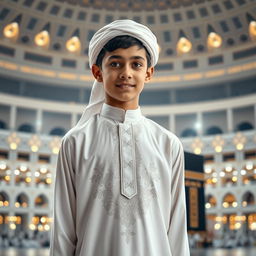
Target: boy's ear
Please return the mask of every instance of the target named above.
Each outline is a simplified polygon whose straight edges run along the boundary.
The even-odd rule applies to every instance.
[[[93,64],[91,70],[92,73],[94,77],[97,81],[98,82],[103,82],[102,75],[102,73],[100,67],[95,64]]]
[[[145,83],[149,82],[153,76],[154,72],[154,67],[149,67],[147,70],[145,79]]]

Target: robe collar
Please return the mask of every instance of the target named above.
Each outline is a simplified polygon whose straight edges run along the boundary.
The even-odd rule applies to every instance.
[[[101,110],[100,115],[106,118],[112,119],[112,120],[124,123],[125,122],[131,122],[138,121],[142,116],[141,110],[139,106],[136,110],[126,110],[126,111],[120,108],[114,107],[104,103]]]

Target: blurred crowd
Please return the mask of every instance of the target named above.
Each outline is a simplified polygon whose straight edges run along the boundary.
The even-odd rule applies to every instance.
[[[204,248],[208,247],[221,248],[230,248],[243,247],[256,246],[256,232],[254,231],[247,232],[243,232],[236,230],[231,230],[233,231],[228,231],[226,232],[213,237],[211,234],[207,233],[199,233],[189,234],[189,239],[190,247],[193,248]]]
[[[49,232],[37,232],[36,230],[32,236],[27,234],[27,233],[21,231],[17,234],[13,235],[9,235],[6,233],[1,234],[0,237],[0,248],[6,248],[10,247],[21,248],[36,248],[49,247],[50,241]]]

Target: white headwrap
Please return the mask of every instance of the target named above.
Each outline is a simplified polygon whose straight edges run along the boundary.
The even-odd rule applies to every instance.
[[[148,51],[151,57],[152,66],[155,66],[158,60],[159,53],[158,52],[158,47],[157,40],[155,36],[149,28],[143,25],[138,23],[131,20],[117,20],[100,29],[95,33],[90,42],[89,47],[89,59],[90,69],[94,63],[95,64],[98,56],[100,52],[107,42],[115,37],[123,35],[128,35],[133,37],[141,41]],[[91,117],[99,113],[104,102],[105,98],[105,93],[102,84],[96,81],[95,79],[92,89],[89,102],[76,126],[77,127],[82,125]]]

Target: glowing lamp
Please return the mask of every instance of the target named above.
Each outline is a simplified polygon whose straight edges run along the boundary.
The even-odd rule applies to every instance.
[[[206,203],[205,206],[206,210],[207,209],[211,208],[211,204],[210,203]]]
[[[30,225],[29,223],[29,229],[31,230],[35,230],[36,228],[36,226],[35,225],[31,223]]]
[[[69,39],[66,43],[66,47],[68,51],[72,53],[76,53],[80,52],[81,48],[81,44],[80,40],[77,36],[73,36],[73,37]]]
[[[213,139],[212,143],[212,147],[216,150],[214,151],[218,153],[222,152],[223,148],[225,144],[225,142],[223,138],[219,135],[218,135]]]
[[[21,140],[15,132],[11,134],[10,134],[7,139],[7,141],[9,145],[10,149],[15,150],[16,150],[21,141]]]
[[[6,176],[4,177],[5,181],[9,182],[10,180],[10,176]]]
[[[29,145],[32,152],[37,152],[39,149],[41,145],[41,141],[39,137],[37,135],[33,135],[28,142],[28,146]]]
[[[252,230],[256,230],[256,222],[252,222],[254,223],[251,223],[250,228]]]
[[[237,205],[237,202],[233,202],[232,205],[233,207],[237,207],[238,203]]]
[[[60,147],[61,143],[61,139],[58,137],[54,137],[50,143],[49,144],[50,148],[52,149],[52,153],[54,154],[58,154]]]
[[[190,52],[192,48],[192,43],[185,37],[181,37],[178,42],[177,45],[177,51],[180,53],[184,53],[182,54]]]
[[[217,181],[217,178],[212,178],[212,183],[217,183],[218,179]]]
[[[222,44],[222,40],[221,36],[214,32],[210,32],[212,33],[209,33],[207,41],[208,47],[209,48],[219,48]]]
[[[30,183],[32,179],[30,177],[26,177],[25,179],[26,183]]]
[[[44,225],[44,230],[47,231],[51,230],[50,229],[50,226],[47,224]]]
[[[237,177],[233,176],[232,179],[233,182],[237,182]]]
[[[0,164],[0,168],[1,170],[5,170],[6,168],[7,167],[5,162],[1,162]]]
[[[194,151],[194,153],[199,155],[200,153],[201,155],[201,149],[199,148],[195,148]]]
[[[215,231],[216,230],[219,230],[221,228],[221,224],[220,223],[216,223],[214,226]]]
[[[15,230],[16,228],[16,224],[12,223],[9,225],[9,226],[11,230]]]
[[[251,21],[249,24],[249,34],[252,40],[256,40],[256,21]]]
[[[37,46],[42,47],[47,47],[49,46],[50,38],[48,31],[44,30],[45,31],[42,31],[35,36],[34,41]]]
[[[239,132],[240,133],[237,133],[233,139],[233,143],[235,146],[237,150],[242,150],[244,147],[247,141],[247,139],[243,134]]]
[[[234,226],[236,230],[241,228],[241,224],[242,223],[238,222],[234,224],[236,225]]]
[[[223,204],[222,204],[224,208],[228,208],[229,206],[228,202],[223,202]]]
[[[203,143],[200,138],[195,138],[191,145],[191,147],[194,153],[197,154],[201,154],[203,147]]]
[[[16,22],[12,22],[14,23],[11,23],[5,26],[5,27],[3,31],[4,36],[9,39],[14,39],[15,41],[18,37],[19,33],[19,24]]]
[[[47,178],[46,181],[47,184],[51,184],[52,182],[51,178]]]

